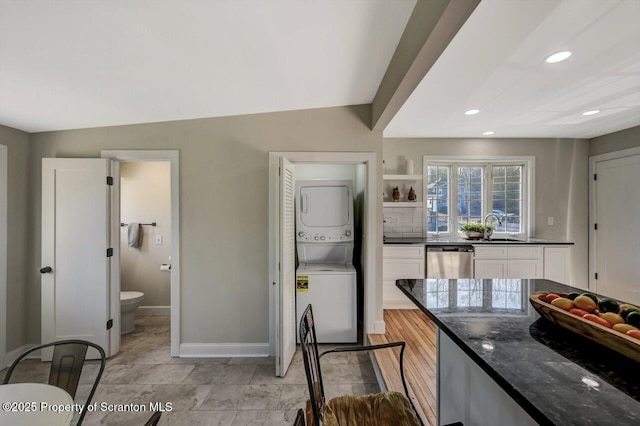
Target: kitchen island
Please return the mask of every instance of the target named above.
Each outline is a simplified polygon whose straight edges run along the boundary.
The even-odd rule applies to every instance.
[[[544,424],[567,425],[640,425],[640,365],[625,357],[541,319],[528,302],[529,293],[540,291],[571,292],[580,290],[542,279],[456,279],[422,280],[398,280],[398,288],[412,300],[438,327],[438,354],[437,391],[439,424],[461,421],[466,425],[513,425]]]

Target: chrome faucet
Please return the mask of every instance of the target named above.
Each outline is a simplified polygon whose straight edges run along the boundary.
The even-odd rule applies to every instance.
[[[489,240],[491,236],[487,234],[488,229],[487,226],[487,222],[490,217],[494,217],[498,220],[498,224],[501,225],[502,223],[502,218],[499,216],[495,214],[491,213],[492,214],[487,214],[484,219],[484,235],[483,239],[485,240]]]

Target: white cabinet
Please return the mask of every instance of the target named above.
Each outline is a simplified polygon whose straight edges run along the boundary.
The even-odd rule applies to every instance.
[[[425,249],[424,245],[414,245],[383,245],[383,308],[390,309],[416,309],[415,304],[408,299],[396,286],[396,280],[401,279],[423,279],[425,276]]]
[[[546,246],[548,247],[544,247],[544,278],[550,280],[562,283],[562,284],[571,285],[571,251],[570,247]]]
[[[544,278],[544,267],[542,246],[509,246],[501,245],[499,246],[475,246],[474,277],[477,278]]]
[[[438,384],[437,388],[438,424],[446,424],[456,422],[461,422],[465,425],[520,426],[533,426],[539,424],[521,407],[486,373],[461,349],[442,331],[438,329],[437,360]]]

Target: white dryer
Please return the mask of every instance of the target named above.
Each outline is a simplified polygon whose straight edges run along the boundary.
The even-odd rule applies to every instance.
[[[352,343],[357,341],[357,280],[356,271],[352,264],[354,233],[352,180],[304,180],[296,182],[296,234],[299,264],[296,280],[296,307],[298,324],[308,304],[312,304],[314,313],[317,341],[321,343]]]

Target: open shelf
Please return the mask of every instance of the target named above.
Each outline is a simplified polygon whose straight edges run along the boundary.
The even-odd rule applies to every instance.
[[[418,181],[422,180],[422,175],[420,174],[406,175],[408,174],[386,174],[384,175],[383,176],[383,180],[395,180],[414,181]]]
[[[383,202],[383,207],[388,207],[409,208],[414,207],[412,208],[418,207],[422,207],[424,203],[420,202]]]

